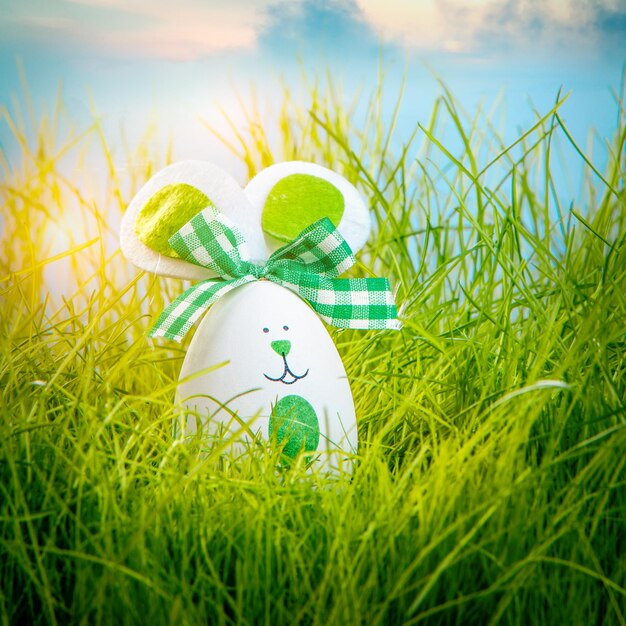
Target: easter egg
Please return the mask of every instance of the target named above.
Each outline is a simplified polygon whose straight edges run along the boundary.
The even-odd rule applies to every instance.
[[[159,275],[198,281],[162,311],[149,335],[178,341],[199,321],[180,372],[177,396],[182,413],[174,428],[176,435],[195,436],[215,450],[237,452],[249,446],[277,451],[281,466],[303,458],[310,467],[350,470],[357,447],[357,428],[353,400],[342,361],[324,324],[305,299],[309,300],[326,322],[341,328],[369,329],[398,328],[391,290],[383,278],[339,278],[355,262],[354,255],[366,244],[371,228],[369,210],[356,188],[341,175],[317,164],[298,161],[277,163],[258,172],[243,189],[231,176],[214,165],[201,161],[173,163],[151,177],[130,202],[119,229],[122,253],[139,268]],[[272,278],[290,286],[293,292],[273,282]]]
[[[185,428],[188,434],[203,428],[203,436],[219,438],[231,437],[235,443],[258,439],[281,447],[283,456],[292,459],[303,453],[314,464],[335,469],[357,451],[357,427],[351,391],[341,359],[327,330],[311,307],[292,292],[268,280],[261,280],[239,287],[220,298],[203,317],[191,342],[181,370],[177,393],[180,402],[187,409]]]

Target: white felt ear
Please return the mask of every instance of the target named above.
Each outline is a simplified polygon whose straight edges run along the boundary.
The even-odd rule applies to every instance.
[[[182,183],[194,187],[203,193],[219,211],[229,217],[245,237],[249,259],[267,258],[266,247],[260,226],[259,213],[251,205],[238,183],[228,174],[219,168],[207,162],[199,161],[183,161],[171,165],[158,172],[141,188],[131,202],[122,220],[120,234],[120,243],[123,254],[134,264],[141,269],[160,275],[193,280],[202,280],[216,276],[209,270],[179,259],[166,256],[147,246],[138,238],[135,227],[136,220],[141,210],[155,193],[169,185]]]
[[[365,244],[370,234],[371,224],[369,211],[355,187],[344,178],[335,172],[319,165],[300,161],[290,161],[273,165],[259,172],[248,184],[244,190],[247,197],[259,219],[259,229],[262,213],[268,196],[276,184],[286,177],[295,174],[303,174],[321,178],[335,186],[342,193],[344,200],[344,212],[337,228],[354,253],[361,249]],[[269,253],[285,243],[263,234]]]

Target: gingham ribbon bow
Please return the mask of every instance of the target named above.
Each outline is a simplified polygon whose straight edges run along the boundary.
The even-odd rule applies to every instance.
[[[150,332],[150,336],[162,336],[179,342],[195,322],[211,304],[230,291],[252,281],[266,279],[289,289],[308,301],[321,318],[330,324],[340,328],[371,329],[400,328],[395,305],[387,278],[364,278],[342,279],[336,277],[356,263],[350,247],[328,218],[324,218],[307,227],[290,243],[273,252],[264,265],[257,265],[242,259],[245,254],[245,240],[240,231],[222,214],[210,207],[196,215],[169,239],[169,243],[183,260],[208,268],[222,278],[206,280],[190,287],[164,310]]]

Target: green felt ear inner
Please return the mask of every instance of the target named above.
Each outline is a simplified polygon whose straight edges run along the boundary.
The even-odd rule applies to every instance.
[[[292,174],[285,177],[275,184],[268,195],[262,212],[262,227],[264,232],[281,241],[290,242],[305,228],[323,217],[328,217],[336,227],[341,220],[345,206],[344,196],[336,186],[322,178],[307,174]]]
[[[168,239],[196,214],[209,206],[214,206],[209,198],[197,188],[185,183],[177,183],[164,186],[153,195],[140,210],[135,221],[135,232],[140,241],[150,248],[166,256],[175,258],[179,256],[169,245]]]

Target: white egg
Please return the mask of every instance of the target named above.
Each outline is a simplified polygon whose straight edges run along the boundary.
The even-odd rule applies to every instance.
[[[179,400],[187,408],[186,431],[193,434],[198,428],[195,415],[201,417],[203,430],[209,437],[234,435],[236,440],[245,441],[254,438],[277,442],[288,457],[304,451],[308,458],[329,468],[345,467],[343,460],[357,451],[357,429],[353,400],[343,364],[332,340],[317,314],[294,293],[270,281],[260,280],[233,290],[215,303],[203,318],[190,345],[181,370],[178,391]]]

